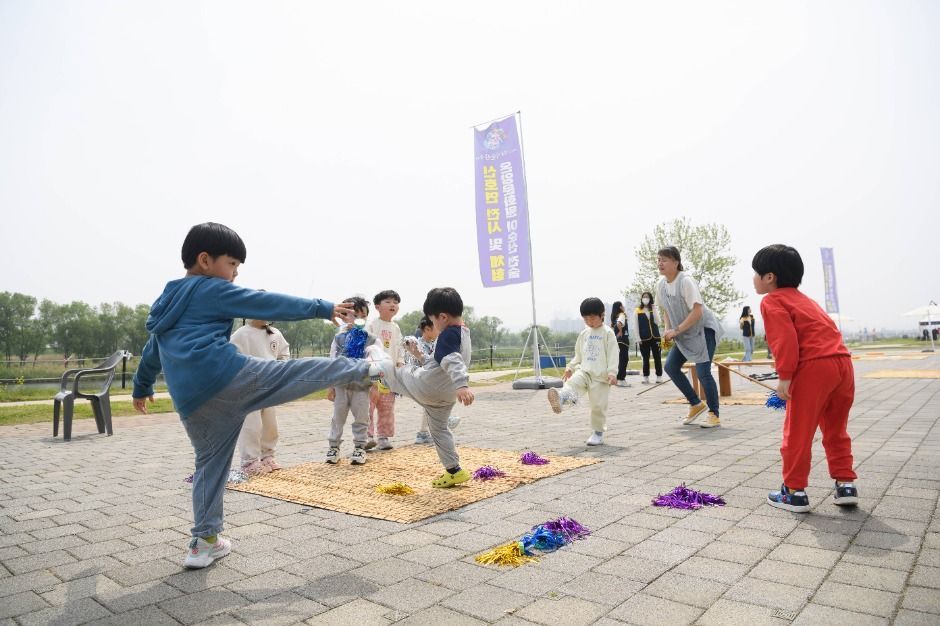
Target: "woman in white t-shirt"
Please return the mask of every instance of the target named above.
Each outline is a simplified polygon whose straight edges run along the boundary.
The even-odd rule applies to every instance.
[[[709,412],[706,422],[700,425],[704,428],[720,427],[719,412],[719,398],[717,385],[711,373],[711,367],[716,345],[721,338],[722,330],[715,315],[705,306],[697,284],[692,277],[684,273],[679,251],[674,245],[658,250],[658,268],[662,277],[657,284],[657,299],[664,313],[665,331],[662,339],[674,342],[674,346],[669,350],[664,369],[674,383],[685,396],[690,405],[689,413],[683,420],[683,424],[689,425],[707,408]],[[687,360],[695,363],[696,372],[707,400],[703,403],[682,371],[682,367]]]
[[[278,439],[278,431],[275,407],[270,407],[248,414],[245,420],[238,441],[240,451],[242,471],[249,476],[262,474],[281,469],[274,456],[276,446]],[[247,320],[246,324],[236,330],[230,338],[242,354],[266,360],[290,360],[289,345],[281,332],[265,320]]]

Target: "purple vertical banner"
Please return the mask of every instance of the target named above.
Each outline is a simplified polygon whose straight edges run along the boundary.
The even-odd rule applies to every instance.
[[[839,305],[837,291],[836,275],[835,271],[833,249],[831,248],[821,248],[825,291],[825,308],[828,313],[839,314]]]
[[[483,130],[474,129],[476,209],[480,273],[484,287],[497,287],[531,281],[531,267],[526,187],[516,116],[512,115],[492,123]]]

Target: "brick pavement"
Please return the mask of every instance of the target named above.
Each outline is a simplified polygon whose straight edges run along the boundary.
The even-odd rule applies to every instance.
[[[940,478],[940,380],[860,379],[850,423],[863,504],[856,510],[843,510],[831,504],[832,489],[818,442],[809,491],[815,511],[806,515],[790,514],[764,505],[765,492],[779,485],[779,414],[760,407],[724,407],[721,430],[680,427],[673,418],[684,410],[661,402],[678,394],[668,386],[636,398],[639,387],[612,390],[607,446],[589,450],[582,443],[588,432],[586,407],[556,416],[548,410],[544,392],[513,391],[505,384],[477,388],[477,402],[466,410],[457,438],[468,445],[601,457],[602,463],[563,474],[410,526],[356,517],[233,492],[226,493],[227,533],[235,541],[234,553],[204,571],[185,571],[180,567],[191,522],[189,488],[181,479],[192,471],[192,451],[175,415],[116,419],[114,438],[93,434],[93,420],[78,421],[73,442],[52,440],[50,423],[0,428],[0,624],[381,624],[786,624],[940,624],[940,524],[937,513]],[[474,564],[476,553],[515,538],[533,524],[564,513],[595,529],[592,536],[531,565],[507,571]],[[323,401],[291,404],[280,409],[282,463],[304,462],[323,454],[331,405]],[[691,512],[652,508],[650,498],[683,482],[724,496],[729,506]],[[397,444],[411,443],[420,413],[408,400],[400,401]],[[940,368],[940,356],[921,361],[856,361],[856,372],[893,368]]]

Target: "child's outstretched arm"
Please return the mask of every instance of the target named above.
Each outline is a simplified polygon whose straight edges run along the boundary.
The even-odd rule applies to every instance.
[[[265,292],[239,286],[223,280],[209,279],[204,288],[212,290],[212,299],[220,316],[235,318],[270,319],[289,321],[315,318],[332,320],[338,317],[345,319],[354,314],[351,305],[347,303],[335,304],[325,300],[304,298],[272,292]]]

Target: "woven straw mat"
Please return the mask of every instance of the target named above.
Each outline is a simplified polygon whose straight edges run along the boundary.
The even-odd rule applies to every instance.
[[[444,472],[433,446],[410,445],[387,451],[370,453],[366,465],[354,466],[344,457],[335,465],[318,462],[309,462],[267,474],[253,477],[248,482],[227,485],[229,489],[356,515],[404,523],[415,522],[513,489],[518,486],[584,466],[600,462],[596,459],[561,456],[545,456],[551,463],[544,465],[523,465],[519,460],[521,452],[458,446],[461,467],[472,473],[484,464],[505,471],[507,476],[486,481],[472,480],[448,489],[432,488],[430,482]],[[416,492],[410,495],[395,495],[376,493],[376,486],[397,483],[404,483]]]

